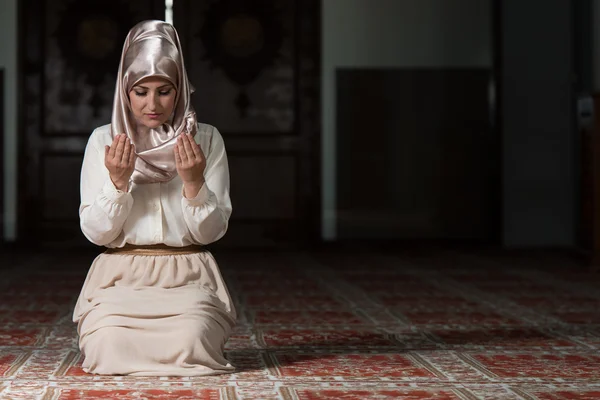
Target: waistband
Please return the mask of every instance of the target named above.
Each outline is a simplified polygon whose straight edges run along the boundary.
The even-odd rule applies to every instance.
[[[136,245],[126,244],[124,247],[107,249],[104,253],[107,254],[130,255],[164,256],[169,255],[180,255],[201,253],[207,251],[207,248],[201,245],[191,245],[179,247],[168,246],[164,244],[148,245]]]

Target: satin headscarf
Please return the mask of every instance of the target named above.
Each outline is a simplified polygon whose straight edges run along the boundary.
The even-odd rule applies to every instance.
[[[193,89],[188,80],[179,39],[175,28],[170,24],[163,21],[150,20],[141,22],[134,26],[126,37],[119,66],[112,113],[111,128],[112,138],[124,132],[135,145],[137,158],[132,180],[139,184],[166,182],[174,178],[177,174],[174,152],[174,146],[179,135],[189,133],[195,136],[197,129],[197,121],[195,112],[191,104],[191,96]],[[163,126],[153,129],[137,123],[131,111],[129,93],[133,86],[141,80],[148,77],[161,77],[173,84],[176,90],[176,95],[173,113]]]

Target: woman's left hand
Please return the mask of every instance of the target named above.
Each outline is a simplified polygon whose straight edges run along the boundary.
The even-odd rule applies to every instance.
[[[206,166],[206,160],[203,152],[201,148],[189,134],[180,135],[174,148],[175,157],[177,170],[184,184],[185,197],[194,198],[204,183],[204,173]]]

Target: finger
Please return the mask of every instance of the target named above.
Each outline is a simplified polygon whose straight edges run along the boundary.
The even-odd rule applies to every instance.
[[[129,165],[129,159],[131,151],[131,143],[129,139],[127,138],[125,141],[123,152],[123,156],[121,161],[126,165]]]
[[[108,154],[110,159],[114,158],[117,146],[119,142],[121,135],[117,135],[111,144],[110,149]]]
[[[125,135],[121,135],[115,151],[115,156],[117,160],[118,161],[120,161],[122,159],[124,147],[126,139]]]
[[[185,147],[183,138],[180,136],[178,139],[178,148],[180,157],[182,161],[183,162],[187,161],[187,154],[185,150]]]
[[[123,135],[124,134],[118,134],[114,139],[110,147],[109,156],[112,160],[113,159],[116,157],[117,149]]]
[[[105,161],[108,158],[110,149],[110,146],[106,145],[105,146]]]
[[[179,147],[177,143],[174,147],[175,158],[176,162],[177,165],[181,165],[182,161],[180,154]]]
[[[130,167],[134,166],[136,161],[137,156],[135,150],[135,145],[132,143],[130,147],[129,164]]]
[[[184,137],[183,140],[184,148],[188,159],[195,159],[195,157],[194,153],[192,149],[192,145],[190,142],[190,140],[189,135],[185,134],[182,136]]]
[[[196,159],[201,160],[203,159],[203,154],[199,146],[195,141],[191,135],[188,135],[188,139],[189,139],[192,150]]]

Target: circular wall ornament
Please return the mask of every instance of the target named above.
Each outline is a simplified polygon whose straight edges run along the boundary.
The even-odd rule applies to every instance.
[[[112,19],[105,16],[91,16],[81,22],[78,26],[78,30],[76,34],[77,44],[78,50],[81,55],[89,59],[102,60],[114,53],[115,49],[119,47],[119,28],[116,22]]]
[[[241,116],[245,116],[251,102],[244,88],[254,81],[267,68],[275,64],[280,55],[285,33],[279,11],[272,0],[257,0],[253,1],[233,0],[222,0],[213,2],[205,13],[204,23],[197,35],[202,42],[205,50],[201,60],[209,62],[211,69],[217,68],[222,70],[227,77],[239,87],[239,93],[235,100]]]
[[[54,35],[61,54],[68,66],[77,71],[86,75],[86,82],[96,86],[104,80],[106,74],[115,74],[117,70],[123,43],[128,31],[135,23],[133,17],[129,11],[127,3],[119,0],[106,1],[94,0],[80,1],[76,0],[69,3],[62,14],[58,27]]]

